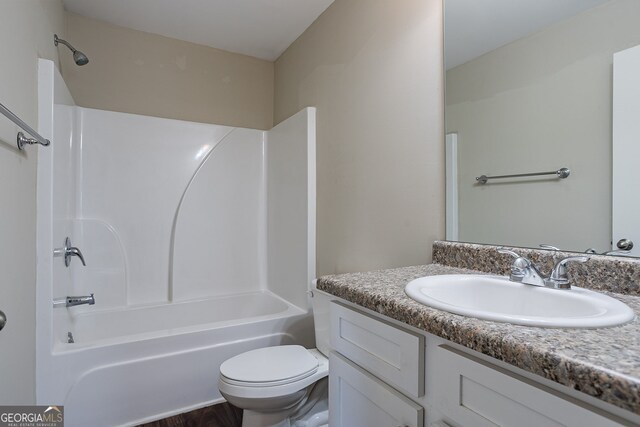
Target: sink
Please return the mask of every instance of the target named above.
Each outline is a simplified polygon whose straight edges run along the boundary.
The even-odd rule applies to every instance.
[[[507,277],[483,275],[438,275],[415,279],[406,285],[405,292],[412,299],[425,305],[456,314],[499,322],[505,322],[528,326],[570,328],[593,328],[615,326],[631,321],[635,318],[633,310],[622,302],[600,293],[576,287],[566,290],[558,290],[512,282]]]

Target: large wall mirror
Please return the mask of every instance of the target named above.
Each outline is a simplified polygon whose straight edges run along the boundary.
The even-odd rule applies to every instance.
[[[634,250],[616,255],[640,256],[640,140],[640,132],[635,135],[635,144],[614,146],[613,134],[640,130],[640,84],[640,69],[614,88],[614,58],[618,52],[634,51],[640,59],[640,38],[640,0],[445,0],[446,117],[447,147],[447,239],[469,242],[535,247],[545,243],[567,251],[603,253],[618,249],[618,241],[636,238]],[[562,180],[557,174],[491,179],[484,184],[475,178],[555,171],[568,168],[571,174]],[[614,118],[614,109],[627,115],[635,107],[636,119]],[[615,207],[616,198],[638,206],[635,214],[628,205]],[[622,90],[624,84],[636,86]],[[615,215],[626,214],[626,220]]]

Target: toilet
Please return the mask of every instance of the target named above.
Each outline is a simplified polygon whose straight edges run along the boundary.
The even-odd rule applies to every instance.
[[[307,349],[298,345],[285,345],[255,349],[230,358],[221,364],[218,385],[221,394],[233,405],[244,410],[242,427],[326,427],[328,423],[328,394],[329,302],[329,296],[316,290],[314,280],[312,290],[312,302],[317,349]]]

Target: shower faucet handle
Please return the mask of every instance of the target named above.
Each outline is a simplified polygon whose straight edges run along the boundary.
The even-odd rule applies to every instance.
[[[79,248],[73,247],[70,238],[66,236],[65,242],[63,248],[55,249],[54,254],[55,257],[62,256],[64,257],[64,262],[66,267],[69,267],[71,262],[71,257],[75,256],[79,257],[83,265],[86,266],[86,263],[82,253]]]
[[[82,253],[79,248],[75,247],[69,247],[67,251],[65,258],[75,256],[79,257],[81,262],[82,262],[83,266],[86,266],[86,263],[82,254]]]

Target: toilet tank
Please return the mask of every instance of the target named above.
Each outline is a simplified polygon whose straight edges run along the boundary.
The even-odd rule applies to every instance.
[[[328,357],[330,347],[329,343],[330,319],[329,309],[332,296],[324,292],[317,289],[317,279],[313,279],[311,290],[312,292],[312,307],[313,311],[316,345],[317,349],[324,355]]]

